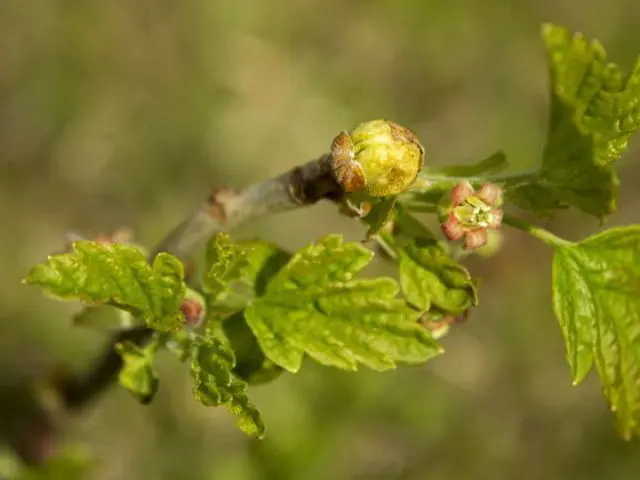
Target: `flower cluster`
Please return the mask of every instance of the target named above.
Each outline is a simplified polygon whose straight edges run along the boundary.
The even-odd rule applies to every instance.
[[[502,207],[503,197],[503,190],[495,184],[484,184],[477,192],[469,181],[462,181],[452,189],[446,203],[441,209],[441,227],[446,239],[454,241],[464,239],[464,250],[472,250],[484,246],[488,241],[488,229],[498,229],[502,223],[503,213]]]

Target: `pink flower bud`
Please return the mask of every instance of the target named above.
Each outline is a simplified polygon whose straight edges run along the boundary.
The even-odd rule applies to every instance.
[[[480,189],[475,195],[478,199],[482,200],[487,206],[500,206],[502,203],[502,198],[503,192],[501,188],[497,185],[488,183],[483,185]]]
[[[448,217],[446,221],[441,224],[441,228],[443,233],[448,240],[453,241],[461,239],[465,235],[464,231],[455,215],[452,212]]]
[[[457,206],[463,203],[464,201],[475,193],[474,189],[470,182],[464,180],[455,186],[451,191],[450,197],[452,206]]]
[[[198,326],[201,322],[203,317],[204,309],[200,303],[193,299],[185,298],[180,308],[185,320],[185,324],[192,326]]]
[[[473,250],[481,247],[487,244],[488,240],[488,233],[486,228],[478,228],[480,229],[473,230],[466,233],[465,238],[465,242],[463,248],[466,250]]]

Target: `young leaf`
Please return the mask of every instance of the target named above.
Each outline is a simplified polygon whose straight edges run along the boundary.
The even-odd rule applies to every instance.
[[[225,291],[226,287],[230,284],[240,279],[242,275],[242,270],[246,265],[246,250],[239,243],[234,243],[226,233],[218,233],[209,241],[206,251],[206,258],[207,272],[204,279],[204,285],[207,291],[217,295]]]
[[[70,253],[50,256],[47,261],[32,268],[25,280],[26,283],[39,286],[47,293],[66,300],[79,300],[91,305],[107,304],[123,309],[144,320],[145,324],[151,328],[168,331],[178,328],[182,325],[182,315],[179,310],[184,298],[185,292],[183,265],[177,258],[165,253],[157,254],[151,267],[138,248],[121,244],[106,244],[89,241],[76,241]]]
[[[553,264],[553,306],[564,335],[568,361],[571,367],[575,384],[582,382],[594,363],[601,379],[604,392],[617,415],[621,429],[625,437],[630,437],[632,433],[640,433],[640,225],[610,229],[595,235],[577,244],[555,248]]]
[[[640,128],[640,58],[630,74],[625,74],[618,65],[605,62],[605,50],[598,41],[587,39],[580,34],[572,35],[562,27],[546,24],[542,33],[547,49],[550,67],[551,89],[551,100],[549,126],[542,166],[537,185],[544,188],[548,195],[539,197],[547,202],[552,198],[601,219],[616,210],[616,197],[619,182],[613,164],[625,150],[630,136]],[[522,204],[519,199],[528,187],[510,192],[511,199]]]
[[[420,363],[440,353],[442,349],[429,334],[416,323],[416,313],[397,297],[399,288],[396,282],[389,278],[354,280],[353,276],[370,262],[373,254],[359,243],[343,243],[340,236],[331,235],[301,250],[272,278],[263,295],[252,302],[245,311],[246,318],[267,358],[291,372],[299,371],[305,352],[321,364],[355,371],[359,362],[375,370],[387,370],[395,367],[396,363]]]
[[[143,404],[147,404],[151,402],[157,391],[158,387],[158,378],[153,368],[153,359],[156,351],[156,347],[153,343],[145,347],[140,347],[129,341],[116,344],[116,350],[122,358],[123,364],[118,377],[120,385],[130,392],[137,400]]]
[[[236,417],[238,427],[249,435],[260,438],[264,436],[266,428],[259,411],[250,402],[246,394],[247,384],[235,376],[232,372],[235,362],[234,353],[219,339],[211,335],[206,341],[195,346],[192,356],[191,372],[195,381],[194,392],[195,397],[205,405],[210,406],[225,405]]]
[[[265,241],[253,240],[236,243],[235,250],[242,250],[243,264],[233,278],[220,284],[225,286],[221,289],[219,287],[214,295],[210,295],[207,301],[207,308],[213,313],[232,313],[244,309],[251,300],[262,293],[271,277],[284,265],[288,262],[291,256],[276,245]],[[208,258],[209,263],[215,261],[216,257],[210,254]]]
[[[435,241],[414,241],[405,247],[398,250],[399,262],[400,284],[404,295],[408,302],[422,311],[427,311],[434,307],[453,315],[459,315],[469,308],[477,305],[478,301],[476,287],[470,274],[466,268],[448,256],[445,250]]]

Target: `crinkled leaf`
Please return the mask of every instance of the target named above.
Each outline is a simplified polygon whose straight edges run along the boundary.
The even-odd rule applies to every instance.
[[[230,284],[240,279],[242,275],[242,271],[246,264],[246,249],[241,245],[232,241],[227,233],[218,233],[210,239],[206,249],[206,267],[207,269],[203,284],[207,291],[216,295],[224,292]]]
[[[155,345],[140,347],[129,341],[117,343],[116,349],[123,361],[123,365],[119,373],[118,379],[121,386],[127,390],[139,401],[144,404],[148,404],[153,400],[158,388],[158,378],[153,367],[153,361],[155,353]]]
[[[607,230],[574,245],[558,247],[555,252],[553,263],[553,306],[564,335],[568,361],[571,367],[575,384],[582,381],[594,363],[601,378],[604,392],[617,415],[622,432],[628,438],[633,432],[640,434],[640,225]]]
[[[212,313],[231,313],[241,310],[254,298],[262,293],[271,277],[284,265],[288,262],[291,256],[276,245],[265,241],[254,240],[240,242],[238,247],[243,249],[244,262],[235,279],[227,283],[225,288],[214,295],[209,296],[207,304],[208,310]]]
[[[176,258],[166,253],[157,254],[151,267],[140,250],[131,246],[120,244],[107,244],[89,241],[76,241],[70,253],[50,256],[47,261],[32,268],[25,280],[27,283],[39,286],[47,293],[66,300],[79,300],[91,305],[107,304],[124,309],[143,320],[149,327],[160,330],[171,330],[182,326],[182,315],[179,310],[185,295],[183,264]]]
[[[546,194],[537,197],[548,204],[552,198],[601,219],[616,210],[616,196],[619,182],[613,164],[626,149],[630,136],[640,128],[640,58],[630,74],[625,74],[618,65],[606,62],[604,49],[598,41],[590,40],[579,34],[573,35],[562,27],[548,24],[543,27],[543,36],[547,49],[550,68],[551,90],[551,102],[548,132],[542,167],[537,185],[543,188]],[[511,198],[520,204],[520,194],[517,189],[511,193]],[[539,211],[535,202],[533,211]]]
[[[375,370],[387,370],[395,367],[396,363],[420,363],[440,353],[442,349],[429,334],[417,324],[416,313],[397,297],[399,289],[397,283],[389,278],[354,280],[354,276],[370,262],[373,254],[359,243],[343,243],[340,236],[330,235],[300,251],[270,281],[263,296],[253,301],[245,311],[246,318],[267,358],[291,372],[299,371],[305,352],[321,364],[355,371],[359,362]]]
[[[436,241],[414,241],[398,250],[399,264],[400,284],[404,295],[408,302],[421,311],[427,311],[436,306],[441,311],[457,315],[461,314],[467,309],[476,305],[478,301],[476,287],[470,274],[464,266],[449,257],[443,247]]]
[[[232,370],[235,365],[235,358],[233,352],[218,338],[210,336],[207,341],[196,346],[192,355],[191,372],[195,381],[194,392],[195,397],[205,405],[210,406],[224,405],[236,418],[236,423],[241,430],[249,435],[260,438],[264,436],[266,428],[259,412],[249,400],[246,392],[247,384],[234,375]]]

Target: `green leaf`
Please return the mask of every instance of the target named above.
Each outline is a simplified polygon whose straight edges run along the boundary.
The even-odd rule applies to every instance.
[[[619,181],[613,164],[626,149],[630,136],[640,128],[640,58],[630,74],[625,74],[618,65],[605,62],[605,50],[597,40],[590,40],[579,34],[572,35],[562,27],[548,24],[543,27],[542,35],[547,48],[550,69],[551,89],[551,100],[549,126],[542,166],[537,183],[547,194],[537,197],[547,203],[553,199],[578,209],[600,219],[616,210],[616,200]],[[522,193],[516,188],[510,195],[518,204]]]
[[[267,358],[291,372],[299,371],[305,352],[321,364],[355,371],[359,362],[375,370],[387,370],[395,367],[397,362],[413,364],[423,362],[442,352],[441,348],[429,334],[417,324],[416,313],[397,297],[399,289],[396,282],[389,278],[355,280],[353,276],[369,264],[374,254],[358,243],[343,243],[340,236],[330,235],[299,251],[270,281],[263,296],[253,301],[245,311],[246,319]]]
[[[408,302],[421,311],[429,311],[432,307],[436,307],[441,311],[457,315],[461,314],[467,309],[477,305],[478,301],[476,287],[470,274],[466,268],[448,256],[444,248],[435,241],[422,240],[413,242],[398,250],[400,282],[403,293]]]
[[[506,203],[513,203],[522,209],[534,213],[541,218],[551,219],[560,208],[563,208],[559,199],[552,195],[548,188],[542,186],[536,183],[532,183],[513,188],[508,188],[505,192]]]
[[[225,336],[234,352],[236,360],[236,364],[233,371],[238,377],[250,384],[254,385],[267,383],[276,379],[283,373],[283,369],[268,359],[266,357],[261,349],[255,336],[247,324],[243,311],[239,311],[224,320],[222,327]]]
[[[249,435],[260,438],[264,436],[266,428],[259,411],[251,404],[246,393],[247,384],[235,376],[232,372],[235,362],[234,353],[219,339],[210,335],[205,342],[195,346],[192,356],[191,372],[195,381],[194,392],[195,397],[205,405],[210,406],[225,405],[229,411],[236,416],[236,423],[241,430]]]
[[[206,290],[211,293],[218,294],[223,293],[230,284],[240,279],[242,275],[242,271],[246,264],[246,249],[241,245],[232,241],[227,233],[218,233],[212,237],[207,246],[206,251],[206,261],[207,271],[203,282]]]
[[[464,165],[457,165],[446,167],[440,167],[438,168],[428,167],[422,170],[427,177],[430,175],[441,175],[451,177],[471,177],[497,173],[505,169],[508,165],[506,155],[501,151],[497,151],[486,158],[474,164]]]
[[[158,388],[158,378],[153,368],[153,360],[155,355],[156,347],[153,343],[144,347],[140,347],[129,341],[117,343],[115,349],[122,358],[123,364],[118,377],[120,385],[130,392],[137,400],[144,404],[148,404],[153,400]]]
[[[121,244],[107,244],[89,241],[76,241],[70,253],[50,256],[46,262],[32,268],[25,280],[26,283],[40,286],[46,293],[65,300],[79,300],[91,305],[107,304],[129,311],[135,316],[143,319],[146,325],[157,330],[172,330],[182,326],[182,315],[179,310],[184,298],[185,292],[183,265],[177,258],[165,253],[157,254],[151,267],[138,248]]]
[[[226,314],[236,312],[245,308],[250,301],[257,296],[262,294],[269,280],[283,266],[288,262],[291,256],[276,245],[265,241],[254,240],[250,241],[244,241],[237,244],[243,251],[244,262],[232,281],[227,282],[224,289],[220,290],[214,295],[207,296],[207,309],[213,314],[219,313]],[[211,255],[208,261],[214,261]]]
[[[607,230],[574,245],[557,247],[554,254],[553,267],[553,306],[564,336],[568,361],[571,367],[575,384],[582,382],[594,363],[601,378],[604,392],[617,416],[622,433],[627,437],[640,431],[640,225]]]

